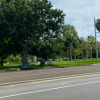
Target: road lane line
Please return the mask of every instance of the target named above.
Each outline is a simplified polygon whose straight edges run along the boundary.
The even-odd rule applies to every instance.
[[[43,80],[36,81],[32,82],[24,83],[15,84],[3,86],[0,86],[0,88],[3,88],[16,86],[25,85],[32,84],[36,84],[46,82],[56,81],[68,79],[79,78],[84,77],[95,76],[100,75],[100,71],[99,73],[91,74],[82,74],[84,75],[80,74],[79,76],[73,75],[75,76],[71,76],[67,77],[69,76],[65,77],[60,77],[51,79]]]
[[[100,83],[100,81],[93,81],[95,82],[90,82],[78,84],[70,85],[66,86],[58,87],[47,89],[35,91],[23,93],[11,95],[5,96],[0,97],[0,99],[8,98],[12,97],[25,95],[37,93],[49,91],[60,89],[68,88],[72,87],[85,85],[97,83]]]

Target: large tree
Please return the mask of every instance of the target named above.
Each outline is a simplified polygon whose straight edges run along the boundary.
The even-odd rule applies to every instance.
[[[45,41],[51,38],[56,38],[59,33],[60,28],[61,26],[64,22],[64,17],[65,15],[62,10],[54,9],[52,7],[52,3],[47,0],[6,0],[1,0],[0,3],[0,15],[3,15],[0,18],[0,25],[3,26],[3,24],[8,26],[4,29],[8,31],[4,33],[3,33],[6,37],[7,33],[12,39],[13,40],[18,44],[16,45],[20,47],[18,48],[22,48],[21,51],[22,56],[22,60],[23,64],[28,64],[27,57],[27,52],[30,48],[29,46],[31,42],[35,42],[33,44],[39,40],[47,42],[49,41]],[[3,31],[2,28],[1,30]]]
[[[70,24],[64,26],[64,28],[63,37],[65,41],[64,43],[66,47],[69,51],[69,60],[72,60],[72,49],[74,46],[74,49],[76,49],[78,45],[78,44],[80,41],[79,36],[78,38],[78,34],[74,26],[72,25],[68,25]]]
[[[32,55],[34,55],[38,56],[38,57],[43,59],[46,60],[51,59],[49,58],[53,59],[58,56],[60,56],[60,55],[62,48],[62,37],[61,39],[60,35],[58,35],[57,38],[52,38],[45,41],[45,42],[41,40],[38,40],[38,42],[34,44],[32,44],[31,44],[32,48],[31,46],[32,49],[28,52]],[[32,45],[33,45],[35,46],[33,47]],[[30,52],[33,51],[35,52]]]
[[[88,42],[89,46],[87,46],[91,48],[89,48],[91,51],[91,58],[92,60],[92,55],[93,47],[95,44],[95,40],[94,36],[90,35],[91,36],[88,36],[87,40],[88,38]]]

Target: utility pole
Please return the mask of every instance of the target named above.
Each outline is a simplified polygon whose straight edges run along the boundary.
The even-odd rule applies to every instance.
[[[98,50],[97,45],[96,32],[96,28],[95,24],[96,20],[95,22],[95,16],[94,18],[94,25],[95,37],[95,43],[96,49],[96,53],[97,65],[98,63]]]

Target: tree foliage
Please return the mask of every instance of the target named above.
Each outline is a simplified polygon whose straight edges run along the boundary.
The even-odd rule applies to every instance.
[[[95,24],[96,28],[100,33],[100,19],[97,19],[96,23]]]
[[[0,35],[6,36],[7,35],[12,39],[14,43],[18,43],[19,49],[22,48],[22,50],[18,50],[21,52],[22,56],[22,60],[23,64],[27,64],[27,50],[30,49],[29,45],[30,45],[32,41],[34,45],[34,42],[38,42],[40,40],[48,43],[51,39],[56,39],[59,33],[60,28],[64,22],[64,17],[65,15],[62,10],[56,9],[52,9],[53,6],[52,5],[48,0],[1,0],[0,3],[0,23],[1,28],[0,31]]]

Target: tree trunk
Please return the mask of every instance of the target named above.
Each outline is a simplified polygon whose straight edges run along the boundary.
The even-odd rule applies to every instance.
[[[91,48],[91,60],[92,58],[92,46]]]
[[[0,62],[1,64],[2,67],[3,65],[3,61]]]
[[[23,47],[22,52],[22,64],[28,64],[27,55],[27,47]]]
[[[69,61],[73,61],[72,60],[71,48],[69,50]]]
[[[84,58],[83,55],[83,47],[82,50],[82,60]]]
[[[75,62],[76,60],[76,52],[75,54]]]

